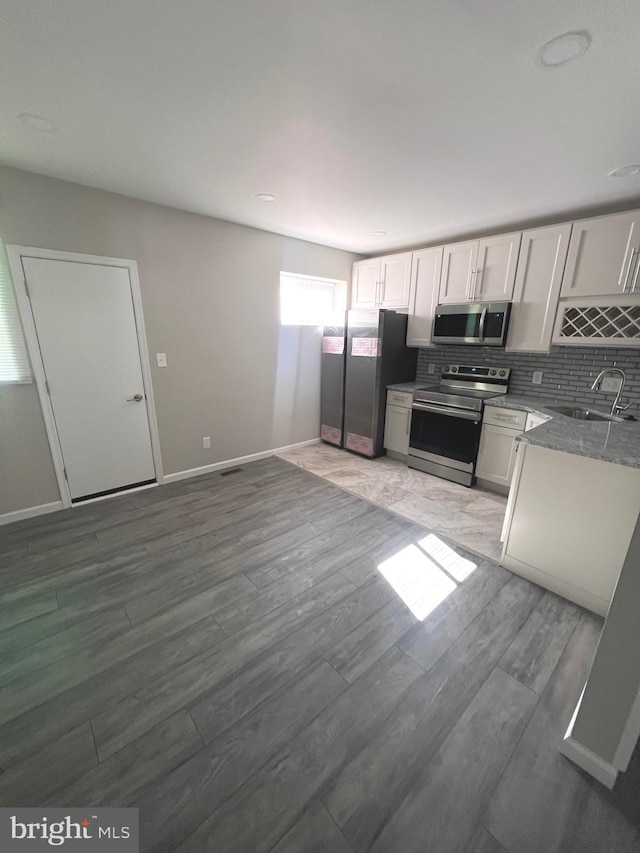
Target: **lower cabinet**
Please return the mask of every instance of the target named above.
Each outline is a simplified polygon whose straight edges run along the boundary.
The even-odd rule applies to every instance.
[[[513,485],[509,497],[502,537],[504,547],[501,564],[508,569],[584,607],[605,616],[635,528],[640,504],[640,469],[519,442]]]
[[[480,444],[476,469],[476,475],[479,479],[502,486],[508,489],[510,485],[516,458],[516,436],[525,430],[527,419],[527,412],[487,406],[484,411]]]
[[[401,392],[390,390],[387,394],[387,400],[385,422],[384,447],[390,455],[404,459],[408,456],[411,419],[411,407],[413,400],[413,394],[406,392]]]

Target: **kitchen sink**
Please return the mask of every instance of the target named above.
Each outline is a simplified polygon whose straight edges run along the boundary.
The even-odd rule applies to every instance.
[[[578,420],[597,421],[612,421],[619,422],[623,419],[613,415],[610,415],[579,407],[569,406],[548,406],[549,410]]]

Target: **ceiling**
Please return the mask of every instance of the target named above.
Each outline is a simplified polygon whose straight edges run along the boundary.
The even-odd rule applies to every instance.
[[[587,210],[624,208],[640,198],[640,177],[612,178],[607,173],[621,166],[640,163],[640,3],[625,0],[240,0],[1,0],[0,159],[4,164],[320,243],[370,254]],[[593,39],[586,53],[556,68],[543,67],[535,60],[543,44],[566,31],[586,31]],[[17,117],[25,113],[44,117],[55,125],[53,133],[33,129]],[[257,192],[277,195],[273,203],[257,201]]]

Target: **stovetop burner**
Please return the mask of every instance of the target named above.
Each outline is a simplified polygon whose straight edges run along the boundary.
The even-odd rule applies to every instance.
[[[490,366],[468,366],[452,365],[442,368],[440,384],[427,386],[415,390],[413,395],[414,401],[438,404],[480,411],[484,400],[507,393],[510,369]]]
[[[435,393],[469,397],[479,399],[486,399],[490,397],[497,396],[506,393],[506,390],[488,391],[472,389],[472,388],[453,388],[445,384],[434,386],[428,386],[424,388],[419,388],[414,391],[414,399],[422,398],[422,394],[431,394]]]

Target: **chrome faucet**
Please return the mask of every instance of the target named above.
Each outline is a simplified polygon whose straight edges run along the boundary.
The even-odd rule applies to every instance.
[[[630,404],[621,407],[619,404],[626,378],[624,371],[619,368],[613,367],[604,369],[601,371],[591,386],[591,391],[599,391],[603,377],[611,373],[617,373],[621,376],[621,381],[615,398],[610,410],[610,414],[615,415],[629,408]]]

